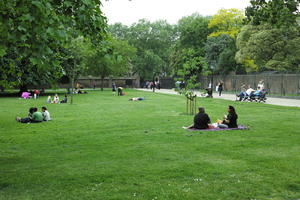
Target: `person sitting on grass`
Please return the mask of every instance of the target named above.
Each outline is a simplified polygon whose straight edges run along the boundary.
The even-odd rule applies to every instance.
[[[52,103],[51,96],[48,96],[47,101],[47,103]]]
[[[233,106],[229,106],[228,109],[228,115],[226,116],[225,114],[224,119],[221,123],[218,124],[219,129],[220,128],[236,128],[238,127],[237,123],[238,115],[237,115],[234,107]],[[219,119],[218,121],[220,121]]]
[[[26,118],[16,117],[16,121],[18,122],[25,123],[30,123],[30,122],[32,118],[32,116],[34,112],[34,108],[32,106],[29,110],[28,115]]]
[[[64,99],[59,103],[67,103],[67,96],[66,93]]]
[[[212,122],[211,121],[209,117],[205,112],[205,108],[203,107],[199,107],[198,110],[199,108],[199,113],[194,116],[194,124],[188,127],[184,127],[184,128],[189,129],[207,129],[211,126],[208,124]]]
[[[39,113],[37,108],[30,108],[28,118],[22,118],[18,117],[15,119],[19,122],[24,123],[38,123],[43,121],[43,116],[41,112],[40,111]]]
[[[46,107],[42,107],[42,111],[43,121],[50,121],[51,119],[50,114]]]
[[[53,100],[53,103],[57,104],[58,102],[59,104],[59,97],[56,93]]]
[[[38,123],[43,121],[43,116],[41,112],[39,112],[37,108],[34,108],[34,113],[32,114],[32,118],[30,122],[33,123]]]

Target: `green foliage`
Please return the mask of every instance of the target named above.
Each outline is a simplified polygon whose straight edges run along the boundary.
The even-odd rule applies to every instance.
[[[249,25],[244,27],[240,33],[237,38],[237,45],[238,51],[236,57],[237,62],[245,65],[247,71],[263,71],[267,70],[284,71],[288,71],[292,72],[299,71],[300,67],[300,60],[299,56],[300,50],[300,31],[297,27],[281,28],[274,28],[270,25],[266,25],[254,26]]]
[[[235,60],[235,55],[236,51],[235,40],[230,36],[226,34],[223,34],[216,37],[209,37],[207,40],[205,48],[206,52],[206,58],[210,66],[210,67],[215,73],[224,74],[228,73],[232,71],[237,72],[238,70],[238,66]]]
[[[185,17],[179,20],[177,30],[178,28],[178,32],[179,38],[176,43],[170,56],[171,64],[173,71],[174,76],[179,80],[185,81],[187,90],[193,89],[198,86],[197,83],[197,79],[201,74],[209,72],[207,63],[204,57],[205,53],[205,43],[210,32],[208,28],[209,17],[204,17],[198,14],[193,14],[193,15]]]
[[[217,37],[223,34],[226,34],[232,37],[232,38],[236,38],[237,35],[243,25],[244,19],[245,17],[243,12],[237,9],[231,8],[233,9],[223,9],[219,10],[217,14],[213,16],[209,22],[208,27],[214,31],[208,36],[211,37]]]
[[[247,21],[254,25],[258,25],[267,24],[275,25],[277,27],[282,27],[293,26],[296,24],[296,20],[300,15],[299,10],[299,6],[300,0],[268,0],[270,1],[262,0],[252,0],[250,1],[251,5],[250,6],[246,8],[246,11]]]
[[[173,43],[175,40],[175,30],[173,26],[162,20],[151,23],[152,22],[143,19],[129,27],[123,25],[118,23],[110,26],[109,29],[112,35],[122,40],[127,40],[130,45],[134,46],[137,50],[137,56],[132,60],[133,66],[133,72],[139,74],[142,80],[152,80],[154,74],[159,75],[163,75],[170,74],[171,71],[169,63],[169,56]]]
[[[194,49],[185,49],[181,52],[181,56],[180,61],[182,63],[181,68],[177,68],[176,71],[176,76],[178,80],[186,82],[185,83],[185,88],[186,90],[190,90],[194,89],[199,86],[199,83],[197,83],[197,79],[202,72],[207,71],[208,71],[208,65],[206,61],[203,57],[197,55]]]
[[[183,49],[192,48],[196,50],[199,54],[200,56],[204,56],[205,52],[204,48],[207,37],[211,32],[208,28],[208,24],[210,19],[210,17],[205,17],[195,13],[193,15],[185,17],[179,20],[177,30],[178,28],[178,32],[179,38],[176,46],[178,50]]]
[[[132,70],[132,61],[136,54],[136,49],[130,45],[125,41],[115,39],[109,36],[106,40],[102,41],[99,47],[93,50],[87,58],[88,68],[88,73],[93,75],[100,76],[102,80],[106,77],[111,76],[117,76],[124,75]],[[103,84],[101,88],[103,89]]]
[[[22,85],[33,84],[37,85],[46,84],[55,80],[62,75],[60,60],[60,49],[69,44],[73,39],[79,36],[84,36],[91,39],[94,44],[96,44],[103,39],[103,33],[105,32],[106,20],[100,9],[100,2],[96,0],[75,1],[37,0],[4,0],[0,2],[0,67],[1,85]]]

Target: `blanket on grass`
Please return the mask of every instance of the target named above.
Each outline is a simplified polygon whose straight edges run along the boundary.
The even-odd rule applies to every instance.
[[[216,127],[218,128],[208,129],[189,129],[185,127],[182,127],[185,129],[189,131],[220,131],[235,130],[245,130],[249,129],[248,127],[243,125],[240,125],[236,128],[220,128]]]

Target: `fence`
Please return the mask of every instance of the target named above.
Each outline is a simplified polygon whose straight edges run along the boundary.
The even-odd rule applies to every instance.
[[[255,75],[223,75],[205,76],[199,77],[198,81],[199,81],[201,90],[207,87],[211,81],[214,87],[220,82],[224,82],[224,91],[239,93],[242,84],[250,85],[254,88],[256,88],[259,81],[264,79],[264,85],[267,90],[269,95],[274,96],[279,96],[300,97],[300,74],[259,74]],[[162,78],[161,81],[161,88],[175,88],[175,80],[172,78]]]

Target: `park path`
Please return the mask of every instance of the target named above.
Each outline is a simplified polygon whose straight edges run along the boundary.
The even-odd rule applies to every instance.
[[[266,105],[267,104],[278,105],[283,106],[287,106],[300,107],[300,100],[296,99],[278,98],[271,97],[267,97]],[[214,93],[213,96],[214,98],[221,99],[229,100],[234,101],[236,100],[236,96],[233,94],[222,94],[222,96],[218,96],[217,93]],[[159,93],[168,94],[178,95],[179,94],[175,91],[170,89],[163,89],[157,90],[156,88],[155,92]],[[148,89],[139,89],[137,90],[152,92],[152,90]],[[201,96],[200,93],[201,92],[196,92],[197,96]]]

